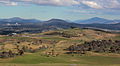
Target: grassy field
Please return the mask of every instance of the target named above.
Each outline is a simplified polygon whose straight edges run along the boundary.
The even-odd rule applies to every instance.
[[[99,66],[97,65],[108,66],[113,65],[117,66],[117,65],[119,66],[120,64],[120,57],[116,57],[104,56],[87,56],[73,55],[75,56],[69,55],[65,55],[65,54],[57,56],[58,57],[49,56],[51,57],[43,56],[39,53],[33,53],[31,54],[26,54],[23,56],[19,56],[14,58],[4,59],[0,59],[0,66],[2,65],[5,66],[33,66],[31,65],[36,66],[41,66],[43,65],[48,66],[52,66],[50,65],[55,66],[62,66],[60,65],[65,66],[82,66],[80,65],[85,66],[90,66],[88,65],[92,66],[95,65]]]
[[[69,40],[69,39],[61,37],[42,37],[41,39],[53,40],[59,40],[57,41],[64,40]]]
[[[120,35],[118,35],[112,38],[112,39],[116,40],[120,40]]]

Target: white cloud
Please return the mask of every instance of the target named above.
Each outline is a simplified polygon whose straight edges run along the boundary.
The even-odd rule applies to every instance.
[[[120,0],[78,0],[79,2],[91,8],[99,9],[103,8],[101,9],[120,9],[119,5],[120,7]],[[81,7],[81,6],[80,5],[80,7]]]
[[[13,1],[26,3],[30,3],[40,5],[46,5],[59,6],[66,6],[79,5],[79,2],[75,0],[10,0]]]
[[[103,7],[101,6],[95,2],[93,1],[82,1],[82,3],[92,8],[94,8],[99,9]]]
[[[96,2],[97,2],[102,6],[105,8],[120,8],[119,5],[120,7],[120,0],[96,0]]]
[[[32,0],[26,0],[28,1],[35,4],[42,5],[50,5],[63,6],[69,6],[79,4],[77,1],[73,0],[34,0],[30,1]]]
[[[1,3],[5,5],[14,6],[18,5],[18,3],[17,2],[13,2],[8,0],[0,0],[0,4]]]
[[[15,6],[19,5],[15,2],[9,2],[5,5]]]

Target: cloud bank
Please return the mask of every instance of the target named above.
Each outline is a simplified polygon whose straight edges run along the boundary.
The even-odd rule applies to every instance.
[[[79,4],[81,8],[82,6],[85,5],[91,8],[100,9],[108,8],[109,9],[119,9],[120,7],[119,8],[120,4],[120,0],[0,0],[0,4],[12,6],[16,6],[21,4],[19,3],[29,4],[33,4],[38,5],[42,6],[40,5],[44,6],[48,5],[49,6],[74,6],[72,5],[76,6],[74,5],[79,6]],[[80,4],[84,4],[82,5]]]

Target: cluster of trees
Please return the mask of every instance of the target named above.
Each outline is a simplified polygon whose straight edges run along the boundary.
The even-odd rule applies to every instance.
[[[11,57],[20,56],[24,54],[24,51],[22,50],[18,50],[18,52],[17,53],[13,53],[10,49],[9,51],[4,51],[0,52],[0,58],[7,58]]]
[[[90,42],[85,42],[84,44],[74,45],[73,45],[66,49],[66,50],[70,51],[66,53],[71,53],[84,54],[87,52],[85,51],[91,51],[99,53],[105,53],[103,52],[108,53],[116,53],[120,54],[120,41],[118,40],[114,41],[110,40],[94,40]]]

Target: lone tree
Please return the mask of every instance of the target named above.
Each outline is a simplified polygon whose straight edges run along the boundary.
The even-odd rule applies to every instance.
[[[19,55],[23,55],[24,53],[24,51],[22,50],[18,50]]]

